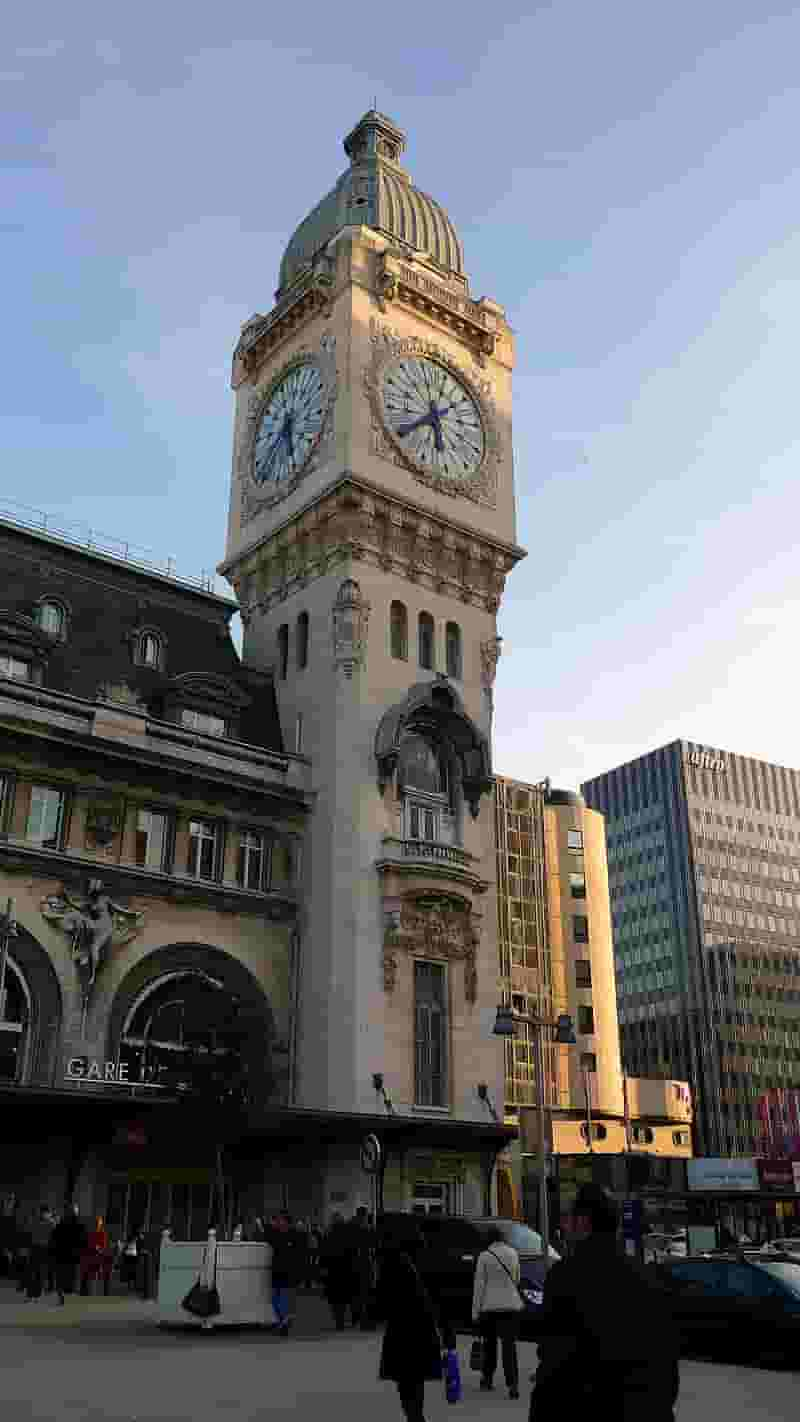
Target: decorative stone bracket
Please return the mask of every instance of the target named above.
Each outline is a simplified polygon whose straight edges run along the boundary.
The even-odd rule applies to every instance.
[[[486,357],[494,353],[497,338],[496,317],[468,298],[449,289],[443,282],[437,282],[426,272],[417,269],[410,260],[397,257],[385,251],[379,259],[377,277],[377,297],[379,308],[385,312],[387,302],[399,300],[431,316],[470,345],[479,364],[484,366]]]

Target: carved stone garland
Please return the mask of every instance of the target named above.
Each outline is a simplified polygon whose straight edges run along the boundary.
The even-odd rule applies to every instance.
[[[373,352],[371,360],[364,372],[364,385],[370,402],[372,417],[372,450],[381,457],[409,470],[419,482],[439,492],[453,497],[464,496],[476,503],[491,507],[496,507],[498,470],[502,452],[490,380],[476,378],[456,361],[450,353],[433,341],[413,336],[403,336],[388,324],[372,318],[370,323]],[[444,366],[469,392],[480,410],[484,431],[485,451],[480,470],[472,477],[444,476],[420,465],[404,452],[403,447],[384,424],[382,394],[384,377],[388,367],[396,361],[409,356],[427,356]]]
[[[237,461],[237,474],[241,484],[242,520],[247,523],[265,509],[272,507],[288,496],[329,454],[334,440],[334,423],[333,416],[338,387],[336,360],[336,337],[327,331],[322,337],[317,352],[303,346],[263,383],[251,391],[244,426],[238,442]],[[314,447],[302,466],[293,476],[269,491],[256,484],[253,475],[255,446],[262,415],[275,389],[291,370],[299,365],[309,363],[316,367],[322,379],[324,392],[322,425]]]
[[[405,900],[399,910],[388,913],[383,946],[383,968],[384,990],[391,993],[397,983],[397,950],[403,950],[411,955],[464,962],[465,999],[470,1004],[474,1004],[477,997],[477,975],[476,958],[479,935],[470,906],[455,897],[425,893]]]

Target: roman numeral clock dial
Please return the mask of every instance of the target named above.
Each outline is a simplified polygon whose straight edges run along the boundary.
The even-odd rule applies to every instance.
[[[447,480],[462,481],[473,479],[480,470],[485,454],[485,436],[480,412],[472,396],[445,366],[436,361],[422,357],[397,359],[384,372],[381,393],[381,409],[386,428],[407,459],[419,469]]]
[[[316,363],[305,361],[293,366],[273,388],[262,411],[255,438],[253,458],[253,479],[261,486],[278,486],[300,472],[318,443],[324,422],[326,398],[325,383]]]

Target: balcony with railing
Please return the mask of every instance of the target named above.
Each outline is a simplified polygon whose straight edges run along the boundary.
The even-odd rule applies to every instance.
[[[480,862],[474,855],[459,847],[437,840],[405,839],[387,835],[382,842],[382,849],[377,868],[382,874],[402,877],[426,875],[434,882],[448,881],[453,884],[483,892],[487,885],[480,873]]]

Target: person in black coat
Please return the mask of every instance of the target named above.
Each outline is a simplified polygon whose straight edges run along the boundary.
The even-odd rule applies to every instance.
[[[572,1230],[575,1244],[571,1257],[552,1266],[545,1281],[538,1368],[530,1408],[530,1422],[561,1422],[566,1410],[614,1418],[614,1422],[672,1422],[679,1388],[678,1340],[667,1296],[651,1272],[624,1253],[617,1241],[618,1209],[612,1197],[598,1186],[586,1185],[579,1190],[573,1210]]]
[[[330,1227],[320,1247],[320,1266],[323,1274],[325,1295],[332,1313],[337,1331],[344,1330],[347,1309],[355,1319],[355,1303],[357,1280],[352,1251],[350,1230],[341,1213],[335,1212]]]
[[[379,1378],[396,1382],[403,1413],[408,1422],[424,1422],[424,1391],[425,1381],[442,1379],[442,1346],[436,1307],[420,1276],[414,1259],[424,1242],[410,1235],[401,1242],[386,1238],[382,1244],[379,1271],[379,1293],[380,1311],[386,1322],[380,1361]]]
[[[59,1222],[55,1225],[50,1238],[50,1248],[55,1264],[55,1275],[59,1304],[64,1306],[66,1294],[74,1292],[77,1272],[81,1255],[86,1251],[88,1244],[87,1230],[79,1218],[77,1204],[69,1203]]]

